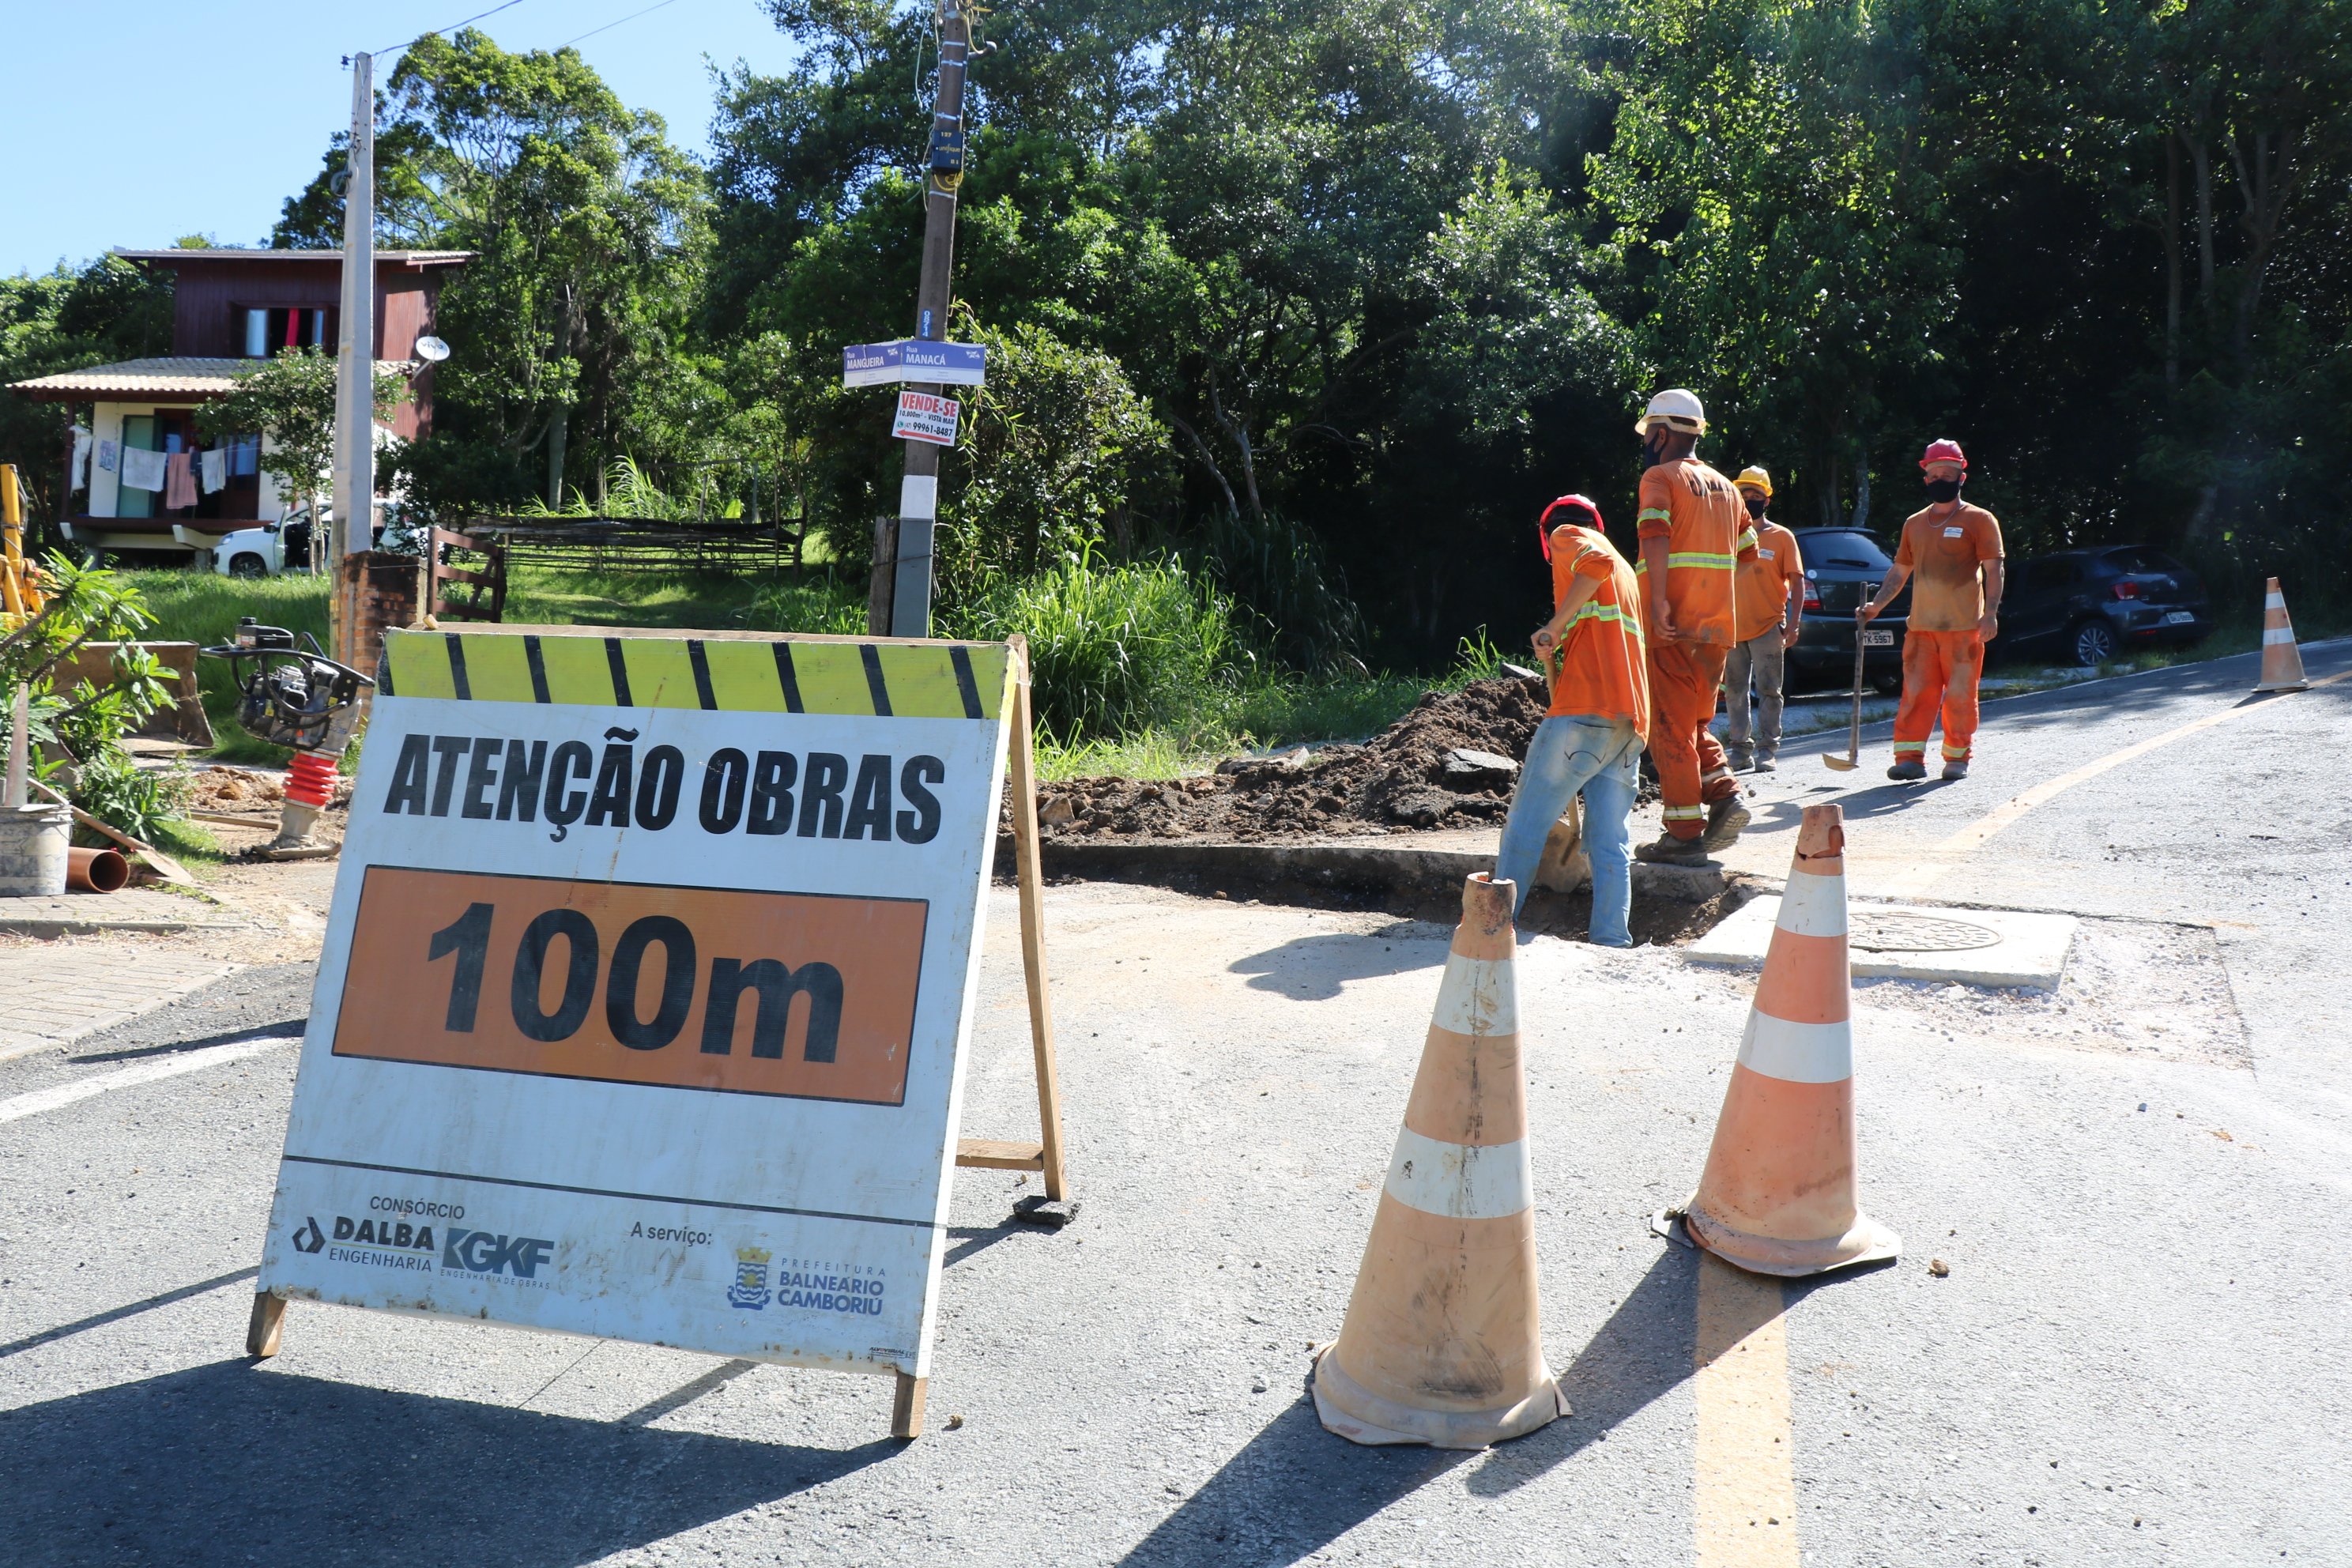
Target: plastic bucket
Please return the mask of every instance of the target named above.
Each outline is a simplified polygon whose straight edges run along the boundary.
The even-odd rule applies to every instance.
[[[66,890],[72,816],[68,808],[46,805],[0,809],[0,897],[59,896]]]

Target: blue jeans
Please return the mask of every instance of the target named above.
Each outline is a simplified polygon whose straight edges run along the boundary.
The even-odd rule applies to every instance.
[[[1592,866],[1592,908],[1589,939],[1600,945],[1628,948],[1631,895],[1628,824],[1635,800],[1642,740],[1631,722],[1587,716],[1551,716],[1543,721],[1529,745],[1503,835],[1495,876],[1517,884],[1517,909],[1525,905],[1551,826],[1580,790],[1584,797],[1583,844]]]

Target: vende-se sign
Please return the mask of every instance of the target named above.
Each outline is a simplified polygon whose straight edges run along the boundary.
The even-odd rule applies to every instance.
[[[898,403],[898,411],[892,432],[895,437],[923,441],[945,447],[956,446],[960,406],[957,401],[929,394],[901,392]]]
[[[984,905],[1013,697],[1005,645],[596,635],[394,632],[360,767],[259,1277],[265,1294],[631,1340],[816,1367],[927,1376]]]

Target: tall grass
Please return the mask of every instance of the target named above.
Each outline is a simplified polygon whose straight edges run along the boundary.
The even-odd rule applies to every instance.
[[[1236,630],[1234,603],[1203,578],[1171,560],[1107,567],[1083,558],[1024,578],[994,577],[960,608],[950,635],[992,641],[1020,634],[1029,642],[1039,729],[1064,747],[1163,730],[1185,743],[1224,731],[1238,696],[1258,673],[1259,660]]]

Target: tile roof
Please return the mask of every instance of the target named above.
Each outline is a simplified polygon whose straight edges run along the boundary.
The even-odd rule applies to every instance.
[[[342,253],[340,248],[300,249],[214,247],[195,248],[117,249],[111,253],[125,259],[173,263],[201,262],[206,260],[257,261],[278,260],[309,262],[339,261]],[[412,266],[454,265],[473,259],[478,253],[462,250],[408,250],[378,248],[373,255],[379,263],[397,263]]]
[[[97,365],[10,384],[7,389],[47,401],[133,400],[140,397],[208,398],[227,394],[236,376],[265,362],[241,358],[164,357]],[[397,374],[407,367],[402,362],[377,362],[379,371]]]

